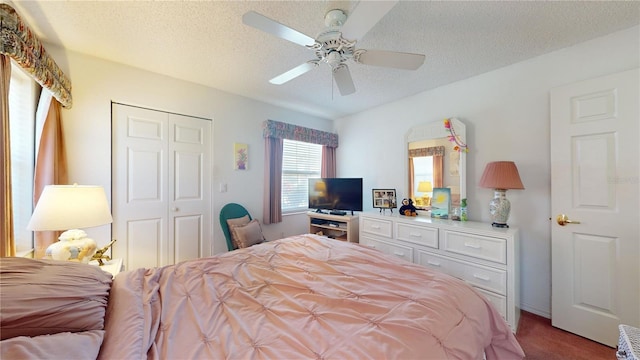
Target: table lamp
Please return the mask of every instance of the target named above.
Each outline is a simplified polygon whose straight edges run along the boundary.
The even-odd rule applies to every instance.
[[[494,197],[489,203],[490,214],[493,222],[491,226],[508,228],[507,222],[509,215],[511,206],[509,201],[506,197],[506,191],[509,189],[525,189],[521,181],[518,170],[514,162],[508,161],[497,161],[488,163],[481,178],[480,183],[481,187],[494,189]]]
[[[79,229],[104,225],[113,222],[104,190],[101,186],[84,186],[76,184],[72,185],[49,185],[45,187],[41,195],[26,229],[37,231],[56,231],[67,230],[59,236],[59,241],[52,244],[46,249],[44,258],[88,263],[97,249],[97,243],[92,239],[88,238],[85,232]]]
[[[424,193],[422,197],[424,206],[429,206],[430,204],[430,196],[426,195],[434,190],[431,182],[429,181],[420,181],[418,185],[418,190],[416,191]]]

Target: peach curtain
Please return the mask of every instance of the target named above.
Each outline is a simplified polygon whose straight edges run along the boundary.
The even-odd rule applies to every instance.
[[[0,257],[15,256],[15,243],[13,225],[12,194],[11,177],[10,137],[9,126],[9,90],[11,75],[11,65],[9,57],[0,54],[0,101],[0,107],[2,127],[0,135],[2,143],[0,147],[1,156],[3,164],[3,171],[0,177],[0,209],[1,213],[0,220]]]
[[[45,117],[43,121],[38,118],[37,122],[42,122],[42,129],[39,144],[37,148],[36,161],[34,175],[34,192],[33,201],[34,207],[46,185],[57,184],[68,184],[67,164],[61,122],[61,105],[48,91],[43,90],[40,103],[38,107],[38,117]],[[43,258],[46,248],[51,244],[57,241],[60,232],[48,231],[34,232],[34,244],[35,248],[34,255],[35,258]]]
[[[441,188],[443,185],[443,178],[444,160],[444,156],[440,155],[437,155],[433,156],[433,180],[434,178],[433,187],[436,188]]]
[[[263,211],[263,224],[269,224],[282,222],[281,195],[282,177],[281,177],[283,161],[283,138],[265,137],[264,172],[264,188]]]
[[[336,177],[336,163],[337,165],[336,156],[336,147],[322,146],[322,152],[321,177],[326,178],[332,178]]]

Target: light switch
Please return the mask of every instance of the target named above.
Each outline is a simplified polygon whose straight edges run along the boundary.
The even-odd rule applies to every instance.
[[[219,192],[224,193],[222,192],[227,192],[227,184],[225,183],[220,183],[219,188]]]

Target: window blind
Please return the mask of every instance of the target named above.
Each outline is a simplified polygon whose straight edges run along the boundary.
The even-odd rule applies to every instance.
[[[12,69],[9,96],[9,108],[11,160],[12,194],[14,229],[14,235],[17,252],[33,249],[33,232],[26,229],[32,212],[34,168],[35,96],[35,82],[18,67],[12,63]]]
[[[283,144],[282,194],[282,213],[301,211],[308,209],[308,178],[321,178],[322,145],[284,139]]]

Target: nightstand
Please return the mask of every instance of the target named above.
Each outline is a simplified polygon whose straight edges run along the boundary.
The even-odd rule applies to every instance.
[[[120,272],[123,270],[123,260],[124,259],[120,258],[118,259],[114,259],[107,261],[103,261],[105,265],[101,266],[100,267],[98,263],[98,262],[94,260],[89,262],[89,264],[96,266],[98,266],[104,271],[110,273],[114,277]]]

